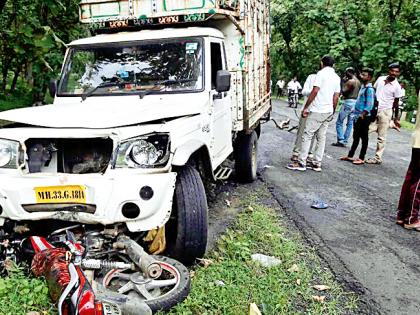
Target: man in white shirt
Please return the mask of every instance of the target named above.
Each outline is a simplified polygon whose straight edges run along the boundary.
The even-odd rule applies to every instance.
[[[302,113],[302,117],[306,119],[305,129],[302,138],[302,145],[300,154],[297,162],[293,162],[286,167],[292,170],[306,171],[306,164],[312,140],[315,136],[318,141],[314,153],[314,159],[312,165],[314,171],[321,171],[321,165],[325,147],[326,135],[329,122],[332,120],[338,101],[340,94],[340,79],[333,68],[335,61],[331,56],[324,56],[321,60],[321,69],[316,75],[313,88],[304,106]]]
[[[288,83],[287,88],[289,91],[293,91],[294,93],[298,93],[299,89],[302,89],[302,87],[298,81],[296,76]]]
[[[306,118],[301,116],[299,120],[299,124],[298,128],[294,147],[292,153],[292,159],[291,157],[292,162],[297,162],[301,150],[302,138],[306,122]],[[307,99],[311,92],[313,88],[316,76],[316,74],[310,74],[307,78],[305,82],[302,90],[302,94],[304,97],[304,104],[306,103]],[[314,146],[315,138],[313,138],[308,159],[308,166],[312,165],[311,161],[313,148]]]
[[[296,108],[298,104],[299,92],[302,88],[300,84],[297,80],[297,79],[296,75],[288,84],[287,86],[288,92],[288,98],[289,105],[290,107],[294,107]]]
[[[277,97],[278,97],[282,95],[283,95],[283,90],[285,83],[286,82],[282,79],[280,79],[276,82],[277,90]]]
[[[388,68],[388,75],[379,77],[374,85],[376,92],[376,97],[378,104],[378,110],[376,118],[370,125],[369,132],[378,132],[377,145],[375,157],[367,160],[366,163],[371,164],[382,164],[382,157],[384,152],[387,132],[390,126],[395,126],[399,128],[400,126],[398,111],[399,100],[402,96],[401,87],[397,79],[400,74],[400,67],[398,63],[391,63]]]

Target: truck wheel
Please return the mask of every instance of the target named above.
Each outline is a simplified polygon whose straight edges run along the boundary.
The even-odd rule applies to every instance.
[[[166,226],[167,254],[183,263],[188,265],[193,263],[196,258],[201,258],[204,256],[207,244],[208,214],[207,200],[203,183],[198,171],[194,168],[190,166],[185,166],[178,172],[171,216]]]
[[[238,135],[235,145],[235,166],[236,176],[238,181],[248,183],[252,182],[256,179],[257,175],[257,165],[258,139],[257,135],[255,131],[250,134],[246,134],[242,133]]]

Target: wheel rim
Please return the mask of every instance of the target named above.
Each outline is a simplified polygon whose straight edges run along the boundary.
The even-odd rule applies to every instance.
[[[145,302],[157,300],[165,297],[171,295],[174,290],[176,290],[180,283],[181,275],[177,268],[160,260],[159,264],[161,265],[163,271],[161,276],[156,279],[151,279],[147,278],[140,272],[133,272],[130,270],[113,269],[106,274],[103,280],[103,286],[107,289],[111,291],[126,295],[134,296]]]

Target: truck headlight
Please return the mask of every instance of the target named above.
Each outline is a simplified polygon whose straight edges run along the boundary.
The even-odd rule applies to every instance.
[[[19,158],[20,154],[19,150],[20,146],[19,142],[5,139],[0,139],[0,168],[8,168],[15,169],[18,167],[19,163]]]
[[[117,149],[116,156],[114,160],[114,167],[119,168],[125,167],[138,168],[151,168],[164,166],[167,162],[169,158],[169,134],[158,133],[160,134],[151,134],[129,139],[120,143]]]

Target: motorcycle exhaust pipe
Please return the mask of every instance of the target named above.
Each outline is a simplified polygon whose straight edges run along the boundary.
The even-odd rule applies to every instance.
[[[158,261],[154,259],[151,255],[147,254],[141,246],[126,236],[120,236],[116,244],[114,244],[114,247],[121,248],[125,249],[126,253],[130,258],[140,269],[143,273],[147,275],[147,277],[154,279],[159,277],[162,273],[162,268]]]

